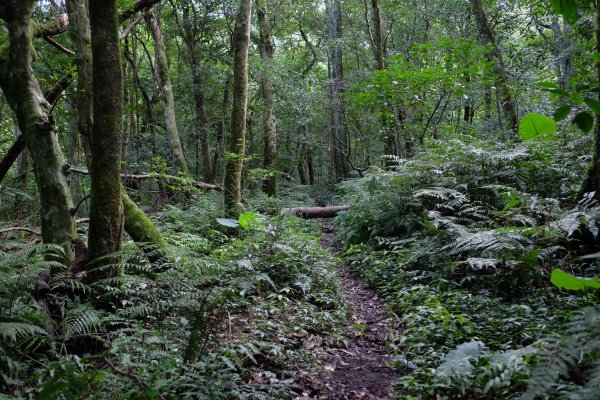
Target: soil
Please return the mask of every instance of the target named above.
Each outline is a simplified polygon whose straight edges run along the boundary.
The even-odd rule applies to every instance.
[[[339,271],[345,295],[350,306],[351,312],[347,327],[348,343],[345,349],[332,349],[322,364],[323,370],[330,375],[321,378],[321,382],[311,389],[311,397],[299,397],[299,399],[306,398],[334,400],[350,400],[359,399],[368,400],[391,399],[393,384],[398,379],[398,374],[393,368],[393,363],[389,355],[391,350],[386,346],[385,339],[388,333],[398,329],[398,322],[393,320],[376,293],[365,284],[349,267],[339,266]],[[335,252],[334,235],[327,220],[321,220],[319,223],[323,229],[322,246]]]

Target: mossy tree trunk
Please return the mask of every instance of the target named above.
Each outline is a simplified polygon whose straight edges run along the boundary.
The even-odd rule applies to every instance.
[[[32,158],[34,171],[40,199],[41,229],[43,242],[58,244],[64,247],[68,263],[75,257],[71,245],[76,236],[75,220],[72,213],[73,205],[64,169],[65,164],[58,137],[54,120],[51,115],[51,109],[32,70],[32,45],[31,16],[34,0],[10,0],[4,2],[0,15],[7,23],[10,46],[7,60],[0,60],[0,84],[9,104],[15,115]]]
[[[171,81],[165,44],[157,13],[152,11],[147,14],[146,20],[154,41],[155,54],[156,60],[156,68],[164,104],[164,112],[166,131],[170,143],[176,169],[181,173],[185,175],[189,174],[187,163],[184,154],[176,122],[173,89]]]
[[[122,238],[123,220],[122,188],[120,176],[121,148],[122,92],[122,76],[118,33],[116,0],[98,1],[90,1],[89,10],[93,64],[93,119],[91,143],[91,192],[89,242],[88,241],[90,259],[93,260],[119,250]]]
[[[236,205],[241,202],[241,183],[243,163],[245,155],[246,120],[247,112],[248,90],[248,51],[250,39],[251,22],[252,0],[239,0],[234,37],[233,95],[233,101],[231,135],[231,140],[229,148],[229,158],[226,163],[224,182],[224,207],[229,212],[235,212]]]
[[[272,36],[267,3],[267,0],[256,0],[256,4],[259,30],[259,50],[263,65],[261,81],[262,94],[265,106],[263,127],[264,125],[264,152],[263,167],[270,172],[269,176],[263,183],[263,191],[269,196],[276,196],[277,192],[277,176],[276,172],[277,156],[277,136],[275,118],[273,82],[273,70],[274,44]]]
[[[82,142],[87,166],[91,171],[91,152],[89,147],[92,123],[92,70],[91,37],[87,9],[83,0],[68,0],[67,5],[69,13],[71,34],[74,46],[78,55],[78,85],[76,106],[78,111],[78,128],[82,138]],[[124,229],[136,243],[152,243],[164,246],[166,242],[160,232],[148,217],[127,194],[124,187],[121,193],[122,197],[124,218]]]

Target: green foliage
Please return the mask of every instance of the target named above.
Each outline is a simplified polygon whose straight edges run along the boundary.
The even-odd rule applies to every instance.
[[[307,222],[288,216],[267,219],[252,213],[244,214],[244,234],[228,236],[209,227],[214,221],[190,211],[173,208],[161,216],[171,246],[167,249],[153,245],[126,244],[120,252],[107,257],[101,268],[115,273],[89,287],[73,278],[63,266],[45,259],[62,250],[57,246],[42,246],[0,258],[0,277],[5,284],[0,289],[0,381],[3,392],[18,396],[31,396],[42,399],[91,397],[100,399],[119,398],[158,398],[162,397],[218,399],[245,398],[269,399],[289,397],[298,370],[309,370],[316,360],[304,347],[304,341],[317,332],[325,344],[336,344],[339,340],[338,326],[345,316],[339,283],[334,272],[335,260],[321,249],[318,230]],[[39,275],[50,268],[61,269],[61,274],[51,282],[44,304],[38,303],[32,294]],[[199,236],[194,222],[209,223],[202,229],[208,237]],[[93,307],[96,301],[111,305],[109,310]]]
[[[353,204],[350,211],[335,218],[338,236],[347,247],[345,256],[369,283],[375,286],[400,319],[403,330],[389,340],[397,352],[396,365],[403,373],[396,387],[401,394],[418,398],[468,398],[489,399],[514,397],[526,392],[528,381],[544,380],[536,368],[549,356],[545,345],[548,335],[567,337],[578,308],[598,301],[591,292],[569,294],[550,285],[551,271],[560,268],[587,277],[600,275],[595,256],[578,258],[580,254],[592,248],[598,235],[600,209],[595,201],[587,197],[574,206],[572,202],[584,166],[556,169],[556,159],[572,159],[579,149],[575,146],[562,147],[553,141],[543,142],[531,141],[510,147],[492,147],[468,138],[428,146],[409,161],[400,161],[394,171],[377,171],[362,179],[342,184],[348,204]],[[581,364],[570,362],[556,374],[546,378],[548,394],[563,390],[574,395],[595,382],[594,374],[585,374],[579,388],[565,371],[577,365],[587,368],[595,367],[594,362]],[[596,280],[572,278],[559,280],[563,285],[584,284]],[[545,174],[548,167],[554,168],[553,174]],[[594,350],[585,350],[585,354],[594,354]]]

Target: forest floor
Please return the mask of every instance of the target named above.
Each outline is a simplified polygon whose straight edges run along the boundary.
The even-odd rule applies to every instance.
[[[398,377],[390,357],[390,349],[386,344],[387,335],[400,328],[385,309],[382,300],[348,266],[338,266],[345,298],[350,307],[349,321],[346,330],[348,339],[346,349],[332,349],[330,355],[324,360],[323,367],[330,374],[316,384],[312,391],[318,393],[317,399],[352,400],[356,399],[371,400],[390,399],[394,383]],[[319,220],[322,231],[322,247],[335,253],[335,235],[331,229],[330,220]]]

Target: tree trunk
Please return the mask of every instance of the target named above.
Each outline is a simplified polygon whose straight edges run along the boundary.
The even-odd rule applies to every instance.
[[[195,111],[196,129],[198,130],[197,141],[199,139],[204,169],[204,180],[208,183],[214,183],[215,179],[215,168],[212,162],[209,139],[209,127],[204,94],[204,86],[202,78],[202,73],[195,46],[196,42],[193,26],[193,22],[190,17],[189,4],[185,1],[182,6],[183,24],[183,37],[189,54],[195,103]]]
[[[488,52],[487,56],[494,65],[496,76],[496,84],[501,98],[503,111],[507,120],[509,125],[509,129],[516,133],[518,126],[518,119],[516,106],[511,94],[507,76],[501,53],[488,21],[483,2],[483,0],[472,0],[472,6],[483,46],[491,46],[491,50]]]
[[[108,0],[103,2],[91,1],[89,12],[93,61],[93,120],[91,143],[91,193],[89,238],[88,243],[90,260],[112,253],[120,249],[122,236],[123,218],[122,188],[120,179],[122,99],[122,78],[117,20],[116,0]]]
[[[594,151],[591,165],[584,181],[578,197],[581,198],[586,193],[594,193],[595,199],[600,199],[600,117],[597,113],[595,117],[594,144]],[[596,0],[596,21],[595,32],[596,38],[595,51],[600,53],[600,0]],[[597,78],[600,79],[600,62],[596,60],[596,70]],[[595,93],[600,101],[600,88],[597,88],[597,93]]]
[[[329,206],[327,207],[308,207],[288,208],[281,210],[285,213],[288,213],[299,217],[307,219],[320,218],[333,218],[340,212],[349,210],[350,206]]]
[[[270,24],[267,4],[267,0],[256,0],[259,31],[259,50],[263,63],[263,67],[261,80],[262,92],[265,106],[264,125],[264,168],[272,174],[263,183],[263,191],[269,196],[276,196],[277,190],[277,177],[276,173],[277,153],[277,145],[276,128],[274,112],[273,75],[273,68],[274,46]]]
[[[235,213],[234,209],[241,200],[241,182],[243,162],[245,155],[245,146],[246,124],[248,92],[248,52],[250,37],[252,0],[240,0],[238,8],[234,38],[233,94],[233,101],[231,135],[231,141],[229,151],[232,155],[226,165],[224,183],[224,206],[227,211]]]
[[[123,189],[122,199],[125,217],[124,220],[125,229],[135,243],[151,243],[166,247],[167,243],[160,232],[148,217],[129,197]]]
[[[340,41],[342,34],[342,20],[340,0],[325,0],[326,8],[328,30],[330,63],[330,86],[329,90],[330,98],[330,121],[331,141],[332,145],[331,152],[332,157],[331,162],[335,179],[339,181],[349,176],[349,166],[347,160],[347,153],[349,148],[346,129],[345,129],[343,101],[341,97],[343,82],[342,51]]]
[[[386,38],[383,26],[384,24],[380,4],[380,0],[371,0],[372,8],[373,34],[373,44],[372,49],[374,54],[377,70],[382,70],[386,68],[387,54]]]
[[[166,132],[169,139],[176,169],[185,175],[189,173],[176,123],[175,112],[175,106],[171,81],[163,34],[156,14],[153,12],[149,12],[146,17],[148,26],[151,32],[154,42],[156,61],[156,67],[164,103],[164,113],[166,128]]]
[[[69,17],[70,25],[71,38],[77,53],[77,66],[78,72],[77,81],[78,89],[76,93],[77,120],[77,124],[86,160],[86,165],[91,166],[91,158],[90,143],[92,124],[92,59],[91,34],[85,0],[67,0],[67,8]]]
[[[25,149],[20,155],[17,160],[17,174],[15,178],[18,190],[23,193],[27,193],[27,179],[29,167],[29,155],[27,150]],[[13,219],[19,220],[27,215],[24,212],[24,196],[19,193],[15,193]],[[19,138],[22,134],[18,125],[18,121],[15,120],[15,138]]]
[[[216,131],[216,145],[214,150],[213,161],[212,165],[214,170],[215,180],[222,175],[222,165],[221,160],[224,156],[225,150],[226,117],[229,103],[231,76],[228,76],[224,85],[221,112]]]
[[[4,8],[10,43],[8,60],[0,60],[0,84],[10,106],[16,116],[26,144],[30,151],[40,198],[40,207],[42,238],[45,243],[54,243],[60,245],[64,248],[68,263],[74,259],[74,253],[71,244],[76,237],[75,219],[72,213],[73,204],[64,170],[64,161],[50,105],[46,100],[32,69],[32,50],[31,14],[34,0],[11,0],[4,3]]]
[[[83,147],[87,166],[91,170],[91,152],[89,148],[92,122],[92,70],[91,37],[87,11],[84,0],[68,0],[67,2],[71,23],[75,22],[72,35],[79,59],[78,66],[78,93],[77,97],[78,123],[79,131],[82,136]],[[124,216],[124,226],[126,231],[135,242],[150,242],[161,245],[166,243],[156,227],[145,214],[129,197],[124,189],[122,189],[122,196]],[[132,65],[132,72],[134,76],[134,84],[138,81],[135,65]]]
[[[308,185],[309,183],[307,175],[307,164],[306,160],[307,152],[307,146],[305,142],[300,145],[300,149],[298,159],[298,170],[300,182],[301,185]]]

